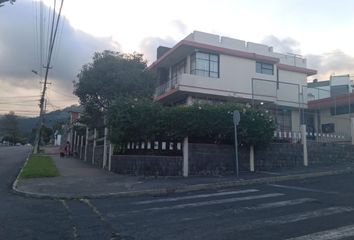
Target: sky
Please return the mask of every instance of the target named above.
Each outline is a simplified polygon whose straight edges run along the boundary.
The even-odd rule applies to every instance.
[[[54,51],[52,66],[49,76],[47,111],[51,111],[79,103],[73,93],[73,81],[78,81],[76,77],[83,65],[90,62],[94,52],[108,49],[126,53],[137,52],[143,53],[148,62],[152,63],[156,57],[156,48],[161,45],[170,47],[195,30],[202,31],[272,46],[277,52],[299,54],[307,58],[308,67],[318,70],[318,75],[311,77],[326,80],[332,74],[354,74],[354,34],[352,33],[354,24],[354,1],[348,0],[333,1],[325,0],[223,0],[215,1],[201,0],[189,1],[185,0],[173,1],[152,0],[148,1],[128,0],[103,0],[99,1],[81,0],[65,0],[63,7],[63,15],[58,30],[58,36]],[[48,32],[49,9],[53,9],[53,0],[17,0],[14,5],[7,4],[0,8],[0,115],[13,109],[18,115],[35,116],[39,114],[38,101],[41,89],[40,76],[44,71],[40,64],[40,56],[46,56],[46,38],[43,39],[43,48],[41,53],[39,34],[40,30],[39,23],[41,2],[44,15],[44,34]],[[39,74],[34,74],[32,70]]]

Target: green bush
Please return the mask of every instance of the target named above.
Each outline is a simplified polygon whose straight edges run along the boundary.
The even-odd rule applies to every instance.
[[[269,142],[272,138],[275,127],[273,119],[268,113],[261,109],[253,108],[248,105],[243,105],[232,103],[213,105],[200,105],[169,107],[164,107],[158,103],[154,103],[147,99],[142,99],[120,98],[115,101],[108,110],[108,119],[110,127],[110,138],[113,143],[125,143],[131,141],[135,141],[174,140],[179,141],[188,136],[191,142],[218,143],[232,143],[234,138],[234,128],[232,118],[232,111],[239,110],[241,114],[241,120],[238,129],[238,138],[239,142],[247,145],[255,145]]]

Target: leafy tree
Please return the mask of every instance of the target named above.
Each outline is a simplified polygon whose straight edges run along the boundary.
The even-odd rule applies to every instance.
[[[100,113],[105,112],[115,98],[123,96],[146,97],[152,96],[153,90],[153,76],[147,69],[147,62],[143,59],[143,55],[138,53],[126,54],[106,50],[100,53],[95,53],[92,62],[83,66],[80,72],[77,76],[79,81],[75,85],[74,94],[78,96],[81,103],[85,108],[84,118],[86,122],[95,123],[100,117]]]
[[[22,142],[22,140],[20,132],[18,125],[18,121],[17,117],[13,111],[10,111],[8,114],[4,115],[4,116],[0,121],[0,127],[5,136],[5,140],[6,140],[13,143],[20,142]]]
[[[46,127],[47,126],[42,126],[41,130],[42,144],[47,145],[53,137],[53,132],[52,128]]]

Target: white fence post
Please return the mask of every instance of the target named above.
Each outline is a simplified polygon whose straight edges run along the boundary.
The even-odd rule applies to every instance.
[[[250,171],[253,172],[255,171],[254,154],[254,147],[252,144],[250,147]]]
[[[88,147],[89,135],[89,129],[90,128],[86,127],[86,133],[85,146],[84,159],[85,163],[87,160],[87,151]]]
[[[301,125],[301,133],[303,148],[303,156],[304,166],[308,166],[308,159],[307,144],[306,129],[306,125],[302,124],[304,125]]]
[[[80,157],[80,161],[82,159],[82,155],[83,145],[84,136],[82,134],[80,144],[80,156],[79,154]]]
[[[98,129],[94,128],[94,136],[93,143],[92,158],[92,165],[94,165],[95,155],[96,142],[97,134],[97,130]]]
[[[104,144],[103,155],[103,162],[102,166],[103,164],[102,168],[105,168],[107,164],[107,141],[108,129],[106,126],[104,129],[104,142],[103,146]]]
[[[111,162],[113,151],[112,144],[109,144],[109,149],[108,164],[108,170],[111,171]]]
[[[72,145],[71,149],[72,153],[73,157],[75,152],[76,146],[76,134],[77,134],[75,130],[74,133]]]
[[[186,137],[185,139],[184,137],[183,146],[183,175],[184,177],[188,177],[189,173],[189,158],[188,154],[189,156],[188,143],[188,137]]]

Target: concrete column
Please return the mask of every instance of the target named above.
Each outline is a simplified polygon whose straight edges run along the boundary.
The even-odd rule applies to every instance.
[[[104,143],[103,158],[103,168],[105,168],[107,164],[107,141],[108,129],[109,128],[105,127],[104,132]]]
[[[113,153],[113,149],[112,144],[109,144],[109,150],[108,165],[108,170],[111,171],[111,160]]]
[[[71,145],[71,149],[72,155],[74,153],[76,146],[76,131],[74,131],[74,134],[73,139],[71,144],[72,146]]]
[[[92,165],[94,165],[95,154],[96,142],[97,134],[97,130],[98,129],[94,128],[94,138],[93,143],[92,158]]]
[[[194,102],[192,96],[188,96],[186,100],[186,105],[189,106],[193,105]]]
[[[188,177],[189,173],[189,158],[188,141],[188,137],[186,137],[183,142],[183,175],[184,177]]]
[[[84,137],[82,134],[80,144],[80,156],[79,154],[80,157],[80,161],[82,158],[83,144]]]
[[[254,147],[252,144],[250,147],[250,171],[253,172],[255,171],[254,154]]]
[[[304,166],[308,166],[308,157],[307,146],[306,129],[306,125],[304,124],[302,125],[301,126],[301,133],[303,148],[303,156]]]
[[[88,147],[89,133],[89,129],[90,128],[86,127],[86,135],[85,144],[84,159],[85,163],[87,160],[87,153]]]
[[[81,142],[80,141],[81,138],[80,135],[77,135],[77,147],[76,147],[78,155],[77,155],[80,159],[80,151],[79,150]]]
[[[354,118],[351,118],[351,142],[353,146],[354,144]]]
[[[77,133],[76,146],[76,150],[75,148],[77,155],[79,153],[80,139],[80,137]]]

